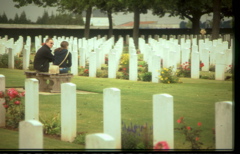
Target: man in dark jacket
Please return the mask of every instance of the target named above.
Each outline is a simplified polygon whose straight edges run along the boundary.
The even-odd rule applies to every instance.
[[[52,39],[51,38],[47,38],[49,39],[46,39],[45,43],[37,52],[34,59],[34,69],[40,72],[48,72],[49,70],[49,62],[52,62],[54,59],[54,57],[52,53],[51,52],[53,51],[49,50],[52,48],[53,44],[54,44]]]

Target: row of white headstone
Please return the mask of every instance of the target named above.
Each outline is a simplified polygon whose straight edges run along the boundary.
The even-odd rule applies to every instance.
[[[103,90],[103,133],[90,134],[86,136],[86,149],[121,149],[121,90],[116,88],[107,88]],[[25,80],[25,120],[19,123],[19,149],[43,149],[43,124],[39,120],[39,84],[38,79],[30,78]],[[153,145],[160,141],[165,141],[170,145],[170,149],[174,149],[174,112],[173,107],[174,105],[173,96],[166,94],[155,94],[153,97]],[[61,83],[61,140],[71,142],[75,139],[77,132],[77,112],[76,85],[72,83]],[[216,149],[226,149],[230,150],[234,148],[233,145],[234,134],[233,127],[233,107],[232,102],[217,102],[215,105],[215,119],[216,141]],[[5,108],[0,104],[0,127],[5,127]],[[0,74],[0,91],[5,91],[5,76]],[[1,98],[0,102],[1,104],[5,101]]]
[[[172,38],[168,40],[160,38],[158,41],[149,37],[147,44],[143,38],[139,38],[139,47],[140,51],[143,55],[143,59],[148,63],[148,71],[152,73],[152,82],[158,83],[160,74],[161,64],[161,60],[163,63],[163,67],[173,67],[173,71],[177,71],[177,64],[181,64],[187,62],[191,59],[191,78],[199,79],[200,69],[200,62],[201,60],[204,64],[201,71],[209,71],[210,65],[215,65],[215,80],[225,80],[225,73],[232,65],[232,45],[228,50],[228,42],[222,42],[222,39],[209,41],[209,39],[199,40],[198,45],[195,38],[191,39],[193,40],[181,38],[179,45],[178,40]],[[53,50],[60,46],[60,43],[65,40],[69,42],[69,50],[72,54],[72,62],[71,73],[78,76],[78,68],[81,67],[85,68],[88,61],[89,65],[89,77],[96,77],[97,69],[101,69],[101,65],[105,63],[105,57],[107,54],[109,59],[108,70],[108,78],[116,78],[116,75],[120,59],[123,49],[123,38],[121,37],[114,44],[114,38],[106,39],[106,37],[96,37],[86,40],[85,38],[79,39],[72,37],[58,37],[54,36],[53,39],[55,43],[52,49]],[[137,81],[137,58],[136,49],[132,38],[128,38],[129,46],[129,71],[129,80]],[[24,70],[28,69],[30,56],[31,38],[27,36],[27,43],[24,47],[23,54],[23,68]],[[18,52],[16,48],[7,48],[9,56],[9,68],[14,68],[14,55]],[[41,40],[45,41],[48,37],[47,35],[43,40],[41,36],[35,36],[35,42],[36,48],[40,48]],[[21,45],[13,45],[17,47]]]
[[[178,39],[172,39],[168,40],[160,38],[158,41],[152,38],[148,38],[148,43],[145,43],[145,39],[139,38],[139,47],[140,51],[143,55],[143,59],[148,63],[148,71],[152,73],[152,82],[158,82],[157,77],[161,74],[156,70],[159,70],[160,60],[161,59],[163,63],[163,67],[167,68],[169,67],[173,67],[173,71],[176,71],[177,67],[177,64],[182,64],[190,60],[191,64],[191,78],[199,78],[200,70],[200,60],[204,65],[201,71],[209,71],[210,65],[215,65],[216,68],[215,73],[215,80],[223,80],[225,79],[224,75],[226,71],[232,67],[233,61],[232,62],[233,50],[231,45],[229,49],[228,46],[229,46],[228,42],[222,42],[222,39],[210,41],[207,39],[203,40],[199,40],[199,44],[198,46],[195,38],[186,40],[183,37],[181,40],[181,44],[178,44]]]

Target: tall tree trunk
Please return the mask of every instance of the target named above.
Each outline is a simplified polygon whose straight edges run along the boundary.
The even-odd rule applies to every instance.
[[[112,11],[110,10],[109,9],[108,13],[109,27],[108,38],[111,38],[113,34],[113,28],[112,15]]]
[[[191,21],[192,23],[192,33],[195,34],[200,34],[200,25],[199,27],[200,22],[201,14],[197,14],[193,15],[193,17]]]
[[[90,27],[90,23],[92,11],[92,7],[89,7],[86,11],[86,20],[84,34],[84,36],[87,40],[89,37]]]
[[[212,33],[212,39],[218,39],[219,35],[220,21],[220,14],[221,4],[221,0],[213,0],[213,7],[214,5],[213,10],[213,18]]]
[[[139,9],[140,8],[136,7],[134,9],[134,24],[133,31],[133,35],[134,43],[137,50],[138,48],[138,42],[139,32],[140,18],[140,14]]]

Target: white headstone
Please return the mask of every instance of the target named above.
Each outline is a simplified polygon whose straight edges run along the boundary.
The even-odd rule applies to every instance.
[[[96,70],[97,72],[96,63],[96,52],[90,52],[89,67],[89,77],[96,77]]]
[[[43,124],[36,120],[27,120],[25,121],[21,121],[19,124],[19,149],[43,149]]]
[[[85,68],[86,64],[86,59],[85,61],[86,55],[86,49],[84,48],[80,48],[79,51],[80,59],[80,63],[79,61],[80,67],[81,67]]]
[[[8,68],[13,69],[14,69],[14,52],[12,48],[8,48]]]
[[[202,67],[202,71],[209,71],[209,62],[210,64],[209,57],[209,50],[205,48],[205,49],[202,50],[202,63],[205,65]]]
[[[0,127],[5,127],[5,118],[6,110],[2,104],[6,101],[5,100],[4,98],[0,98]],[[0,92],[6,93],[5,92],[5,76],[1,74],[0,75]]]
[[[161,57],[157,55],[155,55],[154,57],[153,55],[153,59],[152,63],[153,61],[152,69],[153,67],[152,72],[152,82],[157,83],[159,83],[159,79],[161,66]]]
[[[71,142],[75,139],[77,132],[77,123],[76,98],[76,85],[72,83],[62,83],[61,86],[61,140],[63,141],[67,141]]]
[[[72,60],[71,73],[74,75],[78,75],[78,52],[77,51],[73,51],[71,52],[72,56]]]
[[[103,123],[104,134],[107,134],[113,137],[115,140],[116,146],[115,144],[116,149],[121,149],[121,97],[120,90],[116,88],[107,88],[103,90],[104,98],[103,97],[104,102],[103,103],[103,119],[104,125]]]
[[[137,61],[138,59],[137,54],[130,54],[129,65],[129,80],[133,81],[137,81],[138,79],[138,70],[137,65],[138,67]]]
[[[116,54],[114,52],[110,52],[108,56],[108,78],[116,78],[116,64],[115,66],[116,60]]]
[[[173,114],[174,116],[173,107],[173,96],[172,96],[168,94],[155,94],[157,95],[153,95],[153,145],[160,141],[166,141],[171,149],[174,149],[174,119]]]
[[[199,57],[199,52],[192,52],[191,55],[191,78],[198,79],[199,79],[200,71],[199,73],[200,69],[200,65],[199,62],[200,64]]]
[[[33,78],[28,78],[26,79],[25,80],[25,120],[39,120],[39,81],[37,79]]]
[[[113,137],[107,134],[101,133],[97,133],[95,134],[91,134],[87,135],[85,140],[86,144],[85,149],[116,149],[116,145],[115,141]]]
[[[233,110],[234,111],[232,102],[227,102],[227,101],[225,102],[219,102],[215,103],[215,128],[216,140],[215,138],[216,144],[216,149],[219,150],[233,150],[234,148],[234,127],[233,129],[234,122],[233,116],[234,116]]]

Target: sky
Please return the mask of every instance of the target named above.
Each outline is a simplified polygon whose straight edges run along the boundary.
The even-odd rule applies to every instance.
[[[8,19],[14,19],[16,13],[20,15],[24,10],[28,19],[34,22],[36,22],[36,21],[38,17],[42,17],[44,10],[48,11],[48,13],[49,15],[57,13],[57,11],[56,13],[57,8],[49,7],[44,8],[35,6],[34,4],[30,5],[19,8],[14,7],[14,4],[17,4],[11,0],[0,0],[0,15],[1,15],[5,12],[6,16],[7,14]],[[150,11],[146,14],[141,14],[140,16],[140,20],[143,21],[158,21],[158,23],[165,24],[177,24],[181,22],[182,21],[188,22],[188,20],[187,19],[183,20],[178,18],[180,17],[168,17],[168,15],[163,16],[165,17],[160,18],[157,16],[152,15],[151,11]],[[123,14],[123,13],[119,13],[117,14],[113,14],[113,20],[116,26],[124,23],[133,21],[133,13],[129,13],[126,15]],[[212,16],[204,15],[203,17],[202,15],[201,21],[204,22],[207,20],[211,20],[212,18]],[[229,20],[229,18],[226,18],[226,20]]]

